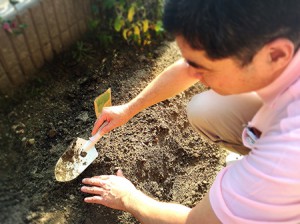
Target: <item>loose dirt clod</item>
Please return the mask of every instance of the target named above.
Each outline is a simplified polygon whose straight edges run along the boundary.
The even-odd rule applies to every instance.
[[[88,152],[82,151],[80,154],[81,157],[86,157],[87,153]]]
[[[62,160],[65,162],[70,161],[68,162],[72,162],[74,161],[74,157],[75,151],[74,145],[72,145],[65,154],[62,155]]]

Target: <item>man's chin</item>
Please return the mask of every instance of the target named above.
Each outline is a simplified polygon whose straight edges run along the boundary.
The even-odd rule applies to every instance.
[[[224,96],[235,95],[247,93],[255,91],[256,90],[250,91],[235,91],[237,92],[231,91],[227,91],[218,89],[218,90],[211,88],[211,89],[220,95]]]
[[[223,90],[210,88],[211,89],[215,92],[219,94],[220,95],[224,96],[236,94],[234,93],[230,93]]]

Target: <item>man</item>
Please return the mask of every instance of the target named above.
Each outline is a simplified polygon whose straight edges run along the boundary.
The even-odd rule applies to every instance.
[[[228,148],[245,155],[244,158],[223,169],[218,175],[207,196],[192,209],[180,205],[155,201],[139,191],[118,171],[116,176],[99,176],[84,179],[82,191],[95,195],[84,199],[88,203],[95,203],[130,212],[142,223],[244,223],[248,224],[265,223],[300,223],[300,60],[300,50],[297,54],[300,41],[300,1],[296,0],[285,1],[281,0],[170,0],[165,4],[164,23],[166,30],[174,34],[183,58],[172,65],[156,78],[136,97],[125,105],[106,108],[96,122],[93,130],[93,134],[106,119],[110,123],[102,130],[105,134],[114,128],[124,124],[140,111],[152,105],[175,95],[199,81],[212,89],[194,97],[188,106],[188,116],[192,126],[204,136]]]

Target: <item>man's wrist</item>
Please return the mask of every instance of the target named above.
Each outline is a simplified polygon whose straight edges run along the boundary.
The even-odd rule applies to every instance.
[[[132,119],[132,117],[133,117],[141,111],[143,109],[140,109],[140,106],[138,102],[140,100],[134,99],[132,100],[126,104],[128,112],[128,113]]]
[[[145,195],[142,192],[136,189],[135,191],[130,193],[123,201],[125,211],[131,213],[136,213],[137,211],[137,207],[139,207],[139,201],[143,199],[141,198]]]

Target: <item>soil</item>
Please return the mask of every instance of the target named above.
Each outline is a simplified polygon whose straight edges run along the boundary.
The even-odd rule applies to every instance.
[[[56,182],[54,174],[55,163],[76,137],[88,139],[95,120],[93,104],[94,99],[109,88],[112,89],[112,105],[125,103],[136,95],[158,74],[165,68],[180,57],[179,52],[174,42],[167,41],[149,50],[139,51],[126,46],[119,50],[113,49],[107,52],[95,51],[83,61],[76,64],[69,54],[63,54],[42,69],[35,80],[12,96],[0,96],[0,103],[0,168],[1,181],[0,188],[0,223],[6,224],[31,223],[79,223],[90,224],[94,223],[107,224],[120,223],[124,224],[138,223],[129,213],[113,210],[102,206],[83,203],[84,194],[80,192],[81,180],[85,177],[104,174],[113,174],[121,167],[125,175],[141,190],[150,196],[163,201],[180,203],[192,207],[206,194],[217,173],[224,165],[226,153],[217,146],[201,139],[188,123],[185,108],[192,96],[205,89],[199,84],[180,94],[143,111],[137,115],[125,125],[114,130],[104,136],[96,146],[100,156],[77,178],[69,182]]]

